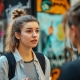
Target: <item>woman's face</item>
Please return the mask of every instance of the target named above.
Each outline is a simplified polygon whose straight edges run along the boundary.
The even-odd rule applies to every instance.
[[[40,33],[39,30],[39,25],[36,21],[33,21],[25,23],[23,27],[21,28],[20,41],[20,45],[25,45],[27,47],[32,48],[36,47],[38,42]]]

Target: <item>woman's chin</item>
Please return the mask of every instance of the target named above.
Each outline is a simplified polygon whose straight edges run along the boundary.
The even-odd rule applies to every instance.
[[[34,48],[38,45],[34,45],[34,46],[31,47]]]

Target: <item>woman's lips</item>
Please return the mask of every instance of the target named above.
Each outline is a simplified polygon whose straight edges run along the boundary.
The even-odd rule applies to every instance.
[[[31,42],[35,44],[36,42],[37,44],[37,40],[31,40]]]

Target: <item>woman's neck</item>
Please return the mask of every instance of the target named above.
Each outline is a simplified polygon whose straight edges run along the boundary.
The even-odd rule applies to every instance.
[[[19,47],[18,50],[19,53],[23,59],[23,61],[31,61],[33,58],[32,49],[31,48]]]

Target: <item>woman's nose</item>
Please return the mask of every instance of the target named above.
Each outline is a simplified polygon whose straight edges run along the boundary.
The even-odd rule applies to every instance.
[[[33,37],[36,37],[37,35],[37,33],[35,32],[33,32]]]

